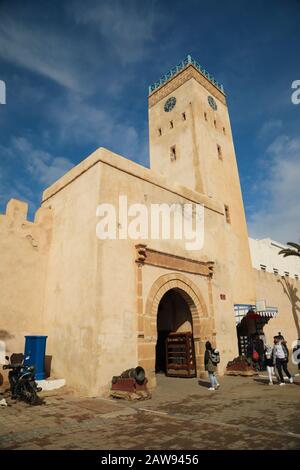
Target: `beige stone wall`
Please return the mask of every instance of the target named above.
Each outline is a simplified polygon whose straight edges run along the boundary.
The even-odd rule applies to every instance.
[[[195,112],[197,116],[196,125],[198,131],[196,135],[205,183],[204,193],[221,203],[224,208],[226,204],[229,208],[230,222],[224,225],[223,236],[226,240],[226,255],[231,287],[235,303],[241,303],[253,300],[255,296],[254,285],[252,281],[252,267],[250,254],[246,221],[235,153],[228,110],[227,106],[217,100],[218,111],[213,111],[208,104],[207,99],[209,93],[200,86],[195,86]],[[218,158],[217,145],[221,145],[222,159]],[[207,112],[207,122],[204,118],[204,112]],[[216,121],[216,128],[213,122]],[[225,134],[222,132],[225,127]]]
[[[288,277],[283,277],[253,269],[256,285],[257,299],[266,300],[267,306],[277,307],[279,312],[277,317],[269,320],[268,324],[264,327],[267,343],[272,344],[274,336],[281,332],[287,341],[291,349],[292,342],[300,338],[300,282]]]
[[[16,352],[24,352],[24,336],[30,334],[45,334],[45,327],[43,323],[44,295],[48,251],[51,238],[51,209],[39,209],[36,214],[34,222],[27,221],[27,212],[28,208],[26,203],[12,199],[7,205],[6,214],[0,215],[0,283],[1,287],[0,306],[0,322],[1,364],[4,355]]]
[[[95,230],[95,217],[100,185],[100,166],[92,166],[89,170],[69,183],[68,179],[73,170],[60,180],[62,184],[58,192],[52,190],[52,196],[48,198],[44,195],[43,207],[51,207],[53,215],[53,233],[51,246],[49,254],[45,302],[45,319],[48,337],[47,350],[52,356],[52,375],[59,378],[65,378],[68,385],[79,393],[86,394],[94,394],[101,380],[99,366],[102,362],[101,355],[101,347],[98,337],[102,320],[101,313],[102,277],[100,248],[97,244]]]
[[[200,313],[200,325],[202,348],[198,355],[203,355],[203,345],[207,339],[214,341],[221,351],[222,361],[219,371],[223,371],[228,361],[237,355],[237,344],[233,304],[234,300],[232,291],[230,271],[231,265],[228,261],[232,255],[231,250],[227,249],[224,231],[227,227],[223,216],[213,206],[205,209],[205,234],[204,245],[201,250],[193,252],[185,250],[184,243],[178,240],[143,240],[150,248],[184,257],[205,261],[211,261],[215,263],[214,275],[211,282],[211,293],[208,292],[208,285],[204,277],[195,275],[187,274],[187,276],[198,288],[206,306],[209,311],[210,321],[201,321],[201,308]],[[172,186],[163,188],[159,185],[160,179],[152,173],[150,181],[146,181],[141,176],[139,167],[135,168],[136,174],[125,175],[123,171],[112,170],[106,167],[105,172],[106,190],[104,181],[102,185],[103,196],[101,200],[108,200],[107,195],[110,194],[109,200],[117,202],[118,194],[127,194],[129,203],[142,202],[149,206],[152,203],[161,203],[188,202],[192,200],[191,193],[189,197],[183,197],[171,191]],[[138,319],[139,349],[146,351],[143,364],[149,372],[153,374],[154,347],[156,340],[156,318],[151,319]],[[141,269],[142,279],[139,286],[142,305],[141,311],[146,315],[146,306],[151,288],[160,277],[167,273],[180,279],[180,274],[173,271],[144,265]],[[118,276],[125,275],[126,279],[131,271],[132,258],[127,258],[126,250],[132,257],[133,242],[129,242],[127,249],[125,241],[119,242],[114,241],[111,246],[115,248],[115,255],[120,264],[125,259],[125,265],[118,272]],[[199,372],[203,369],[203,356],[198,360]],[[143,327],[143,321],[152,332],[145,334]],[[225,301],[220,299],[222,292],[226,297]],[[106,272],[111,269],[108,262]],[[114,289],[113,282],[110,289]]]
[[[198,202],[205,203],[206,232],[204,249],[194,252],[187,251],[182,240],[143,240],[150,248],[201,261],[215,261],[216,273],[209,288],[207,278],[197,275],[189,275],[189,280],[196,285],[203,302],[194,323],[198,328],[199,356],[199,372],[203,366],[203,344],[207,338],[220,344],[224,359],[228,356],[232,357],[231,339],[236,331],[232,331],[233,303],[229,287],[222,233],[224,218],[218,210],[218,205],[201,195],[166,183],[152,172],[104,149],[100,149],[45,191],[43,206],[52,208],[53,218],[53,237],[49,256],[45,310],[48,339],[48,353],[53,355],[52,370],[54,375],[66,378],[68,385],[83,394],[96,395],[107,392],[112,375],[117,375],[127,368],[134,367],[142,361],[150,375],[154,372],[154,350],[156,338],[156,310],[150,322],[147,318],[146,309],[150,288],[159,278],[167,273],[174,275],[174,271],[151,267],[143,267],[143,280],[139,283],[135,245],[142,240],[98,240],[96,236],[96,207],[100,202],[111,203],[117,208],[119,195],[127,195],[129,204],[140,202],[149,207],[151,203]],[[214,325],[214,310],[216,314],[216,321],[222,324],[222,333],[217,335]],[[227,296],[226,308],[220,304],[220,292],[225,289]],[[201,317],[203,309],[207,310],[206,317]],[[140,318],[138,314],[140,310],[146,317]],[[184,274],[175,272],[177,278]]]
[[[196,135],[197,131],[196,124],[196,116],[194,107],[195,87],[198,85],[192,78],[184,83],[171,94],[155,104],[155,106],[149,108],[149,128],[150,150],[150,161],[151,169],[158,174],[164,175],[171,182],[176,182],[199,192],[204,193],[204,181],[202,167],[202,160],[200,160],[199,149],[197,146]],[[170,112],[165,112],[163,107],[169,96],[174,96],[177,101],[175,108]],[[174,146],[176,149],[176,161],[171,161],[170,156],[170,148]],[[186,120],[183,119],[183,113],[185,113]],[[169,125],[172,120],[173,128]],[[161,128],[162,135],[158,135]]]
[[[20,249],[25,260],[26,275],[23,288],[18,278],[24,275],[23,269],[11,272],[12,283],[20,284],[20,295],[16,302],[6,301],[10,308],[17,309],[19,300],[24,308],[17,311],[11,324],[5,319],[5,328],[19,337],[28,332],[48,334],[47,354],[52,356],[52,376],[65,378],[68,385],[78,393],[93,396],[107,393],[112,376],[139,364],[145,366],[151,385],[155,385],[154,368],[155,364],[156,324],[157,306],[163,291],[176,287],[184,291],[192,312],[198,374],[203,373],[203,357],[205,340],[209,339],[220,349],[222,358],[220,369],[235,355],[236,341],[233,308],[234,301],[230,283],[230,266],[224,233],[226,229],[224,218],[217,202],[203,195],[167,182],[160,176],[104,149],[99,149],[44,192],[42,209],[38,213],[35,223],[24,222],[24,207],[13,204],[4,218],[3,247],[9,242],[10,248],[4,250],[12,268],[17,261],[16,254]],[[151,203],[178,203],[199,202],[205,205],[205,236],[203,249],[191,252],[187,251],[184,240],[143,240],[151,249],[201,262],[213,261],[214,265],[214,276],[181,272],[189,263],[183,263],[179,270],[152,266],[138,267],[136,245],[142,240],[99,240],[96,236],[96,209],[99,202],[111,203],[118,209],[119,194],[128,196],[128,204],[143,203],[149,208]],[[33,331],[23,324],[24,310],[31,312],[29,324],[35,326]],[[44,225],[48,219],[39,216],[51,212],[52,222],[51,245],[49,227]],[[220,300],[220,293],[225,294],[226,300]],[[13,237],[7,234],[14,226]],[[10,272],[7,260],[5,272]],[[30,266],[29,270],[28,260],[35,260]]]
[[[148,299],[150,286],[161,276],[173,271],[147,266],[141,268],[142,281],[138,284],[139,272],[135,262],[136,256],[135,245],[142,240],[130,240],[98,241],[103,248],[105,255],[101,260],[101,268],[105,274],[103,278],[103,312],[109,311],[106,334],[110,335],[111,339],[110,346],[105,353],[104,362],[106,366],[103,375],[108,383],[112,375],[120,373],[124,369],[141,364],[146,370],[151,386],[155,384],[154,370],[155,364],[155,346],[157,337],[156,326],[156,310],[154,317],[149,319],[146,312],[146,306]],[[129,205],[135,203],[144,203],[149,209],[151,203],[163,203],[189,202],[189,199],[174,193],[171,188],[161,187],[159,178],[154,177],[153,172],[147,172],[150,181],[146,181],[141,173],[142,169],[137,166],[131,174],[104,164],[102,170],[100,201],[111,202],[118,208],[118,199],[120,194],[127,195]],[[186,250],[182,240],[151,240],[147,239],[142,241],[153,249],[157,249],[164,252],[190,257],[191,253]],[[138,296],[141,300],[141,315],[136,314],[139,310],[138,301]],[[204,255],[197,253],[195,258],[200,259]],[[116,332],[120,340],[120,344],[116,343]],[[115,324],[111,320],[115,318]]]

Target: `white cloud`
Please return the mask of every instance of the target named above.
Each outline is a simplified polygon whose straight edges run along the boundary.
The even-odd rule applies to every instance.
[[[133,63],[141,59],[147,51],[148,46],[155,40],[155,29],[162,14],[158,12],[157,2],[154,1],[145,3],[137,0],[129,0],[122,2],[115,0],[110,0],[109,2],[97,1],[90,1],[88,5],[76,0],[69,5],[68,10],[78,24],[91,25],[109,44],[110,52],[116,55],[123,64]]]
[[[13,18],[8,14],[1,16],[0,31],[0,57],[6,60],[23,67],[29,70],[40,74],[68,89],[75,90],[79,90],[84,93],[90,88],[84,86],[90,69],[90,66],[95,63],[95,58],[91,49],[91,45],[84,41],[81,36],[67,37],[64,31],[60,31],[57,28],[52,30],[50,26],[41,25],[33,23],[28,24],[17,17]]]
[[[13,180],[13,185],[12,181],[8,180],[7,175],[3,170],[0,173],[0,203],[1,209],[0,213],[4,213],[7,202],[12,198],[13,198],[28,202],[32,209],[36,210],[36,203],[35,205],[36,195],[31,188],[27,185],[17,178]],[[0,151],[2,154],[2,150],[0,146]]]
[[[59,178],[71,168],[75,165],[67,158],[52,155],[44,150],[35,148],[33,146],[25,137],[14,137],[12,140],[11,145],[7,151],[7,154],[16,158],[21,158],[25,166],[25,171],[36,180],[40,185],[48,186]]]
[[[282,128],[283,124],[282,120],[277,119],[271,119],[273,120],[266,121],[261,128],[258,134],[258,137],[261,138],[269,138],[273,133],[278,132]]]
[[[68,19],[73,22],[72,28],[66,29],[50,21],[44,22],[29,21],[28,10],[22,5],[15,10],[11,9],[1,14],[0,31],[0,57],[10,62],[42,75],[68,89],[87,95],[91,94],[104,82],[107,89],[112,93],[119,92],[121,87],[120,81],[108,75],[107,68],[107,63],[128,65],[143,59],[147,53],[149,46],[154,42],[157,23],[161,16],[154,0],[146,5],[141,2],[130,0],[123,2],[112,0],[108,2],[92,1],[84,4],[76,0],[67,4]],[[128,80],[128,69],[122,81]]]
[[[286,135],[280,135],[269,146],[266,151],[267,155],[268,175],[264,178],[259,180],[261,199],[260,208],[250,217],[249,224],[249,230],[252,237],[261,238],[269,236],[274,239],[285,243],[288,241],[298,241],[300,237],[300,208],[299,204],[300,198],[300,138],[293,138]]]
[[[50,108],[48,117],[52,119],[56,127],[56,131],[59,138],[63,144],[70,143],[80,145],[88,145],[97,148],[103,146],[115,152],[139,162],[146,162],[148,157],[148,135],[146,129],[139,135],[135,127],[116,116],[112,113],[88,103],[77,95],[73,94],[59,103],[55,102]]]
[[[8,166],[0,171],[0,201],[1,211],[3,211],[7,203],[12,197],[27,202],[31,212],[38,208],[38,201],[40,198],[40,185],[43,189],[53,183],[75,165],[67,158],[52,155],[48,152],[38,148],[31,144],[27,138],[23,137],[13,137],[7,146],[0,145],[0,156],[5,160],[10,162],[10,170],[8,170]]]

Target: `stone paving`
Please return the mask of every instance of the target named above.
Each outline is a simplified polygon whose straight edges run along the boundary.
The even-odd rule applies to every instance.
[[[287,384],[283,388],[277,385],[269,386],[265,377],[246,378],[242,377],[224,377],[220,379],[221,387],[218,391],[210,392],[207,388],[207,382],[196,379],[177,379],[158,376],[158,386],[153,395],[152,399],[140,402],[93,398],[75,398],[64,390],[44,394],[45,405],[31,407],[23,403],[7,400],[11,406],[0,408],[0,449],[99,449],[103,450],[122,449],[170,450],[209,449],[300,449],[300,377],[296,377],[294,384]]]

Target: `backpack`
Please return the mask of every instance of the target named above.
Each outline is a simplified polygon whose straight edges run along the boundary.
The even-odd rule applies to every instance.
[[[219,363],[220,363],[220,355],[218,350],[216,349],[214,349],[211,353],[211,360],[213,363],[215,365]]]

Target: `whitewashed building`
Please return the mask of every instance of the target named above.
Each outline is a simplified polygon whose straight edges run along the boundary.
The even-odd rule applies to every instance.
[[[284,257],[278,254],[280,250],[288,247],[280,243],[269,238],[261,239],[261,240],[249,238],[250,250],[253,268],[278,275],[290,277],[298,280],[300,277],[300,258],[295,256]]]

